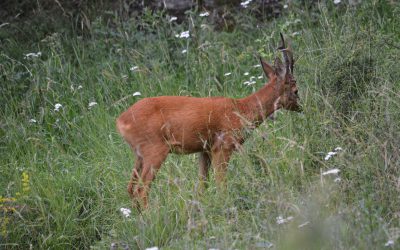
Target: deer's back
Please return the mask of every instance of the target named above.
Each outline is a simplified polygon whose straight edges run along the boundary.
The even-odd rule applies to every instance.
[[[212,141],[214,136],[221,131],[230,130],[240,126],[240,122],[238,118],[235,114],[237,109],[234,99],[221,97],[207,98],[201,98],[177,96],[162,96],[160,97],[144,98],[133,105],[117,119],[117,126],[120,132],[123,136],[132,146],[145,143],[157,143],[162,141],[170,145],[175,151],[185,153],[195,152],[204,150],[205,145]]]

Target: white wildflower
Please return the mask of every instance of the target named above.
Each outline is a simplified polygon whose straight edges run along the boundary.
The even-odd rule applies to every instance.
[[[247,6],[253,1],[251,0],[247,0],[245,1],[240,3],[241,6],[245,8],[249,7]]]
[[[393,246],[394,245],[394,241],[392,240],[388,240],[385,244],[384,246],[389,247],[389,246]]]
[[[58,112],[60,109],[61,107],[62,109],[62,105],[60,103],[56,103],[55,106],[54,111]]]
[[[259,64],[253,65],[254,68],[257,68],[262,66]]]
[[[93,107],[99,103],[92,101],[94,102],[90,102],[88,105],[89,109]]]
[[[245,76],[249,75],[249,72],[245,72],[244,74]]]
[[[249,86],[250,86],[256,83],[256,81],[252,80],[248,81],[246,81],[242,84]]]
[[[29,120],[30,123],[37,123],[37,121],[36,120],[32,118],[32,119]]]
[[[174,16],[173,16],[167,21],[172,22],[173,22],[177,20],[178,18]]]
[[[335,168],[333,169],[331,169],[322,173],[323,176],[333,174],[335,175],[339,173],[341,171],[339,169]]]
[[[261,75],[256,78],[260,79],[263,79],[263,75]]]
[[[185,49],[180,52],[183,54],[187,53],[187,50]]]
[[[288,222],[292,220],[293,220],[294,217],[292,216],[287,217],[286,219],[281,216],[277,216],[279,217],[276,217],[276,223],[279,224],[283,224]]]
[[[77,88],[78,90],[83,88],[82,85],[79,85]]]
[[[189,38],[190,34],[189,35],[189,31],[183,31],[182,33],[178,34],[175,35],[176,38]]]
[[[307,221],[303,223],[299,225],[298,224],[298,228],[300,228],[304,227],[310,223],[311,222]]]
[[[41,56],[42,53],[40,52],[36,52],[38,53],[29,53],[24,56],[25,59],[36,57],[36,58]]]
[[[7,23],[3,23],[0,25],[0,29],[1,28],[10,24],[6,22]]]
[[[125,217],[129,217],[131,213],[131,210],[127,208],[120,208],[120,210]]]
[[[335,5],[336,3],[336,5],[342,2],[340,1],[342,0],[335,0],[333,1]]]
[[[275,245],[270,242],[266,241],[261,241],[263,242],[258,242],[254,245],[258,248],[264,249],[271,248]]]
[[[134,71],[138,69],[140,67],[136,66],[132,66],[130,69],[130,71]]]
[[[140,96],[141,94],[141,92],[137,92],[139,91],[136,92],[131,95],[134,96]]]
[[[288,5],[286,4],[282,7],[285,9],[289,8],[288,7]]]
[[[337,154],[337,152],[328,152],[324,159],[325,159],[325,161],[329,160],[331,157]]]
[[[333,150],[337,151],[341,151],[344,150],[340,147],[337,147]]]
[[[160,249],[156,246],[154,247],[147,248],[144,250],[158,250]]]
[[[228,76],[232,74],[231,72],[228,72],[224,74],[224,76]]]
[[[335,183],[336,181],[336,183],[341,181],[341,178],[340,177],[336,177],[334,180]]]
[[[293,31],[292,36],[297,36],[301,34],[301,32],[297,31],[298,32],[294,32]]]
[[[207,12],[203,12],[198,15],[201,17],[205,17],[209,16],[209,12],[205,11]]]
[[[331,157],[337,154],[339,153],[337,152],[344,150],[340,147],[336,147],[333,152],[328,152],[324,159],[325,159],[325,161],[329,160]]]

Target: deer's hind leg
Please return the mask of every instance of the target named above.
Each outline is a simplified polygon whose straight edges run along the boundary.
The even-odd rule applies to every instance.
[[[127,188],[127,190],[132,200],[135,196],[134,190],[134,186],[136,186],[139,182],[140,174],[142,169],[143,163],[143,159],[139,156],[137,156],[136,159],[131,175]]]
[[[134,194],[135,192],[134,198],[137,198],[138,200],[144,208],[147,208],[148,200],[148,193],[150,189],[150,185],[159,169],[160,169],[168,154],[170,149],[167,144],[161,143],[153,143],[146,146],[141,147],[141,151],[143,159],[142,168],[140,174],[139,182],[134,188]]]

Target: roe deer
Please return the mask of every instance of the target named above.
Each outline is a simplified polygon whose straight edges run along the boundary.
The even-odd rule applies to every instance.
[[[282,44],[278,49],[283,53],[284,63],[277,56],[273,67],[260,58],[262,67],[269,80],[261,89],[247,97],[239,99],[216,97],[199,98],[180,96],[164,96],[145,98],[137,102],[119,116],[116,123],[119,132],[131,147],[136,160],[127,189],[135,207],[142,205],[146,208],[148,203],[148,194],[151,182],[169,153],[186,154],[200,152],[200,163],[199,176],[201,185],[207,178],[210,166],[213,167],[217,184],[223,184],[230,156],[234,150],[238,149],[245,139],[245,130],[256,128],[266,118],[281,108],[293,111],[301,111],[296,81],[293,76],[294,59],[291,50],[285,46],[284,35],[280,35]]]

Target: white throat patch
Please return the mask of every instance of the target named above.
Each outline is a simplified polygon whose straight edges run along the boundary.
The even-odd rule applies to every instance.
[[[274,102],[273,104],[274,106],[274,111],[278,110],[279,108],[279,102],[281,98],[282,97],[278,97]]]
[[[273,113],[268,117],[272,120],[275,120],[276,116],[276,112],[279,108],[279,102],[281,97],[279,97],[274,101],[273,105],[274,109]]]

